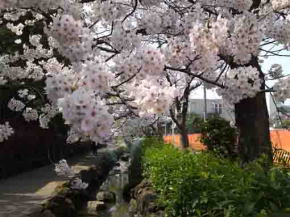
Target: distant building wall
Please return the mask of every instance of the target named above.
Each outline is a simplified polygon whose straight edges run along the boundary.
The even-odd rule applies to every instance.
[[[233,122],[235,121],[234,108],[228,105],[221,99],[207,99],[207,112],[209,115],[212,114],[217,114],[221,117],[222,117],[231,122]],[[190,99],[189,104],[189,110],[188,110],[190,114],[196,114],[202,116],[204,116],[204,99]]]

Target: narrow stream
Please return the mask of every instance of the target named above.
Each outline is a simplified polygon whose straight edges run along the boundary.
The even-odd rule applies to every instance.
[[[123,198],[123,191],[124,187],[128,182],[128,162],[120,161],[116,164],[119,166],[115,166],[110,173],[107,179],[102,185],[99,190],[99,192],[112,192],[115,194],[116,198],[116,202],[114,203],[106,203],[107,208],[103,211],[96,211],[96,202],[98,201],[89,201],[86,208],[85,208],[79,213],[79,217],[129,217],[129,205]]]

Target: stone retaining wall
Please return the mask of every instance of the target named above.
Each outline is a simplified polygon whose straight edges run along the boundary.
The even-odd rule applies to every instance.
[[[157,199],[157,195],[153,189],[153,188],[150,182],[146,180],[143,180],[140,184],[136,186],[132,192],[131,199],[129,207],[129,212],[131,217],[163,217],[164,215],[164,211],[163,213],[164,208],[159,205],[158,204]]]
[[[57,189],[56,195],[49,200],[44,204],[42,209],[32,214],[30,217],[76,217],[79,210],[90,200],[96,200],[96,193],[99,188],[108,175],[110,170],[112,169],[116,162],[123,153],[123,149],[114,149],[116,150],[100,152],[96,158],[95,164],[90,169],[81,171],[79,174],[83,181],[90,184],[86,190],[74,190],[69,188],[68,182]]]
[[[0,179],[9,177],[14,175],[50,164],[52,162],[57,162],[61,159],[70,157],[79,154],[84,153],[90,150],[90,144],[86,143],[66,144],[66,139],[64,135],[51,129],[43,129],[39,127],[39,123],[35,122],[28,123],[23,120],[23,118],[6,119],[4,122],[8,120],[15,132],[8,140],[1,143],[0,146]]]

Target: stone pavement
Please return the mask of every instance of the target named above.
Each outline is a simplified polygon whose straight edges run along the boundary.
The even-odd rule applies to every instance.
[[[25,217],[37,210],[41,209],[41,204],[48,199],[52,197],[56,187],[64,183],[66,181],[56,176],[53,165],[49,165],[44,167],[9,178],[4,180],[0,180],[0,217]],[[82,170],[88,169],[90,165],[94,164],[95,157],[90,154],[85,155],[68,160],[68,164],[73,166],[74,170],[76,173]]]

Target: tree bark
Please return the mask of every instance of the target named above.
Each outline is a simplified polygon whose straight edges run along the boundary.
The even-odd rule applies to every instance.
[[[184,129],[181,129],[179,130],[180,132],[182,149],[183,147],[184,149],[189,147],[188,131],[186,127],[186,125]]]
[[[255,96],[257,97],[245,99],[235,105],[235,111],[236,125],[238,129],[238,137],[237,141],[238,151],[241,158],[245,163],[252,161],[264,154],[269,158],[269,161],[272,161],[272,147],[270,137],[269,122],[269,118],[266,101],[265,92],[261,92]],[[253,58],[250,65],[257,68],[260,73],[260,78],[264,80],[264,75],[258,63],[257,58]],[[262,84],[262,90],[266,89],[265,88],[265,84]]]
[[[176,110],[178,111],[177,124],[176,122],[180,135],[180,140],[182,148],[186,149],[187,148],[189,147],[188,132],[188,130],[186,124],[188,113],[189,95],[190,97],[191,87],[190,89],[191,80],[186,87],[183,95],[182,101],[180,101],[176,102]]]
[[[268,110],[267,110],[265,94],[261,93],[254,98],[246,99],[235,105],[235,110],[236,124],[238,128],[238,151],[240,156],[244,162],[248,162],[252,161],[256,159],[263,154],[266,154],[269,158],[269,160],[272,160],[272,148],[270,140],[269,121]]]

